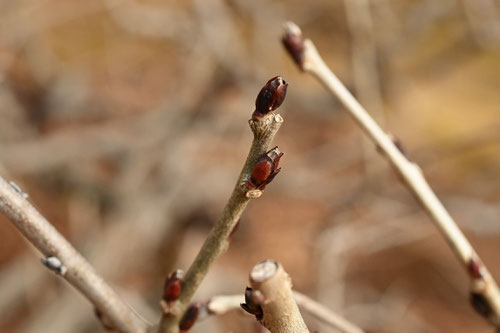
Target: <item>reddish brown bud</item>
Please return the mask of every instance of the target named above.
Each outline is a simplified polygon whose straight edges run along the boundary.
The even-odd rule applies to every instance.
[[[270,183],[279,172],[282,169],[278,167],[280,158],[285,154],[280,152],[277,146],[267,152],[258,160],[253,169],[250,178],[247,182],[247,187],[250,189],[257,189],[264,190],[266,186]]]
[[[485,299],[483,295],[479,294],[480,293],[471,292],[470,297],[470,301],[473,308],[481,315],[486,318],[488,318],[492,312],[492,310],[486,299]]]
[[[481,269],[481,265],[480,262],[471,258],[468,263],[468,269],[470,276],[474,279],[482,279]]]
[[[163,299],[170,305],[177,300],[180,294],[181,290],[183,271],[181,270],[175,270],[166,280],[164,286],[163,295]]]
[[[260,119],[270,112],[275,110],[281,105],[285,98],[288,84],[280,76],[276,76],[268,81],[258,94],[255,105],[256,105],[256,109],[252,115],[252,120],[258,120]]]
[[[247,287],[245,291],[245,303],[241,303],[240,306],[247,312],[255,316],[259,320],[261,320],[263,316],[263,311],[261,306],[265,301],[264,297],[260,291]]]
[[[180,321],[179,326],[179,328],[181,332],[185,332],[189,330],[194,324],[196,321],[198,317],[199,311],[201,304],[197,303],[193,304],[191,304],[184,314]]]
[[[305,56],[304,49],[304,42],[301,30],[297,25],[292,22],[287,22],[285,25],[285,32],[282,38],[282,42],[284,46],[288,52],[297,64],[301,70],[304,70],[304,62]]]

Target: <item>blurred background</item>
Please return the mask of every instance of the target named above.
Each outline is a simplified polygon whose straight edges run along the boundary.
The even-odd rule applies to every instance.
[[[157,321],[163,280],[175,268],[187,269],[231,192],[248,151],[252,137],[247,122],[253,110],[255,97],[267,79],[280,74],[289,82],[288,97],[278,112],[286,119],[275,141],[284,153],[281,172],[261,198],[250,203],[233,238],[230,250],[219,259],[194,299],[202,301],[214,295],[244,293],[249,273],[254,264],[268,257],[280,261],[293,278],[294,286],[370,332],[493,332],[492,328],[469,307],[467,275],[428,217],[338,103],[311,77],[299,72],[279,43],[283,22],[293,19],[315,43],[328,64],[384,127],[404,143],[412,159],[421,166],[429,182],[499,282],[500,278],[500,174],[500,13],[498,0],[316,0],[312,1],[222,0],[159,1],[155,0],[90,0],[84,1],[22,0],[0,2],[0,176],[16,182],[30,196],[29,200],[62,232],[137,311],[151,322]],[[101,332],[89,302],[40,264],[40,256],[4,216],[0,216],[0,332]],[[191,332],[259,332],[254,319],[237,311],[198,323]],[[305,319],[312,332],[332,331],[307,315]]]

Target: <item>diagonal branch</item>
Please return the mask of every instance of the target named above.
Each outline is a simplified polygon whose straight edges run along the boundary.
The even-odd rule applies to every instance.
[[[249,122],[254,138],[248,156],[232,193],[225,207],[221,216],[209,234],[193,263],[187,272],[182,285],[181,292],[175,304],[162,318],[159,325],[159,332],[171,333],[178,332],[179,321],[188,308],[191,299],[214,262],[229,246],[228,238],[239,220],[250,199],[259,197],[262,191],[258,189],[248,190],[247,181],[251,178],[252,172],[257,162],[266,154],[273,139],[284,120],[281,116],[272,112],[283,101],[287,83],[279,76],[270,80],[263,90],[271,83],[276,82],[278,88],[285,87],[282,96],[277,96],[278,100],[268,100],[257,97],[257,108]],[[281,91],[273,92],[279,95]]]
[[[47,257],[41,260],[48,268],[52,269],[79,291],[95,306],[97,313],[101,314],[102,318],[111,323],[112,327],[122,332],[137,333],[146,332],[148,325],[136,315],[133,311],[94,270],[93,268],[59,232],[26,200],[26,195],[17,187],[0,177],[0,209],[14,224],[26,238]]]
[[[486,267],[447,211],[437,197],[427,182],[420,168],[405,156],[399,142],[395,142],[391,137],[384,132],[363,107],[352,95],[324,62],[312,41],[303,38],[299,27],[292,23],[288,23],[282,41],[293,58],[302,70],[316,77],[326,88],[330,92],[339,99],[352,117],[365,133],[381,151],[401,177],[404,182],[430,216],[447,241],[456,256],[466,269],[471,279],[471,290],[470,299],[474,309],[489,320],[495,327],[500,328],[500,292],[495,281]]]

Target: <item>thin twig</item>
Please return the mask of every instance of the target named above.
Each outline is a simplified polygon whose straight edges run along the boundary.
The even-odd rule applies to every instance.
[[[178,332],[178,325],[182,315],[183,315],[188,307],[192,297],[206,275],[210,267],[215,261],[229,246],[228,238],[241,216],[251,197],[248,193],[256,193],[258,198],[259,189],[248,191],[246,183],[250,178],[254,167],[259,159],[267,152],[274,137],[283,122],[283,118],[279,115],[272,112],[259,118],[254,117],[249,121],[254,137],[248,156],[232,193],[225,207],[221,216],[209,234],[193,263],[187,272],[182,285],[182,289],[178,299],[175,304],[168,313],[163,315],[159,325],[159,332],[170,333]],[[287,85],[279,76],[274,80],[280,80],[281,84]]]
[[[500,327],[500,294],[497,284],[470,244],[447,211],[436,196],[425,179],[421,170],[417,165],[408,159],[391,139],[370,116],[367,112],[345,87],[324,62],[313,43],[309,39],[304,40],[299,27],[290,22],[286,27],[286,31],[283,38],[283,42],[301,69],[313,75],[335,96],[340,100],[346,109],[356,122],[387,158],[390,163],[399,174],[407,186],[430,216],[451,247],[456,256],[466,269],[471,279],[471,302],[476,311],[485,317],[496,327]]]
[[[27,201],[24,193],[0,177],[0,209],[14,224],[28,240],[46,256],[42,261],[48,268],[53,270],[66,280],[86,297],[104,317],[112,323],[113,327],[123,332],[142,333],[146,331],[148,325],[137,316],[133,311],[94,270],[93,268],[51,224]]]

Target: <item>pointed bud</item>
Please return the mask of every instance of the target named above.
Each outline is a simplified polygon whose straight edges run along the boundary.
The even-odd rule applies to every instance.
[[[284,46],[288,52],[297,64],[301,70],[304,70],[304,61],[305,57],[304,46],[304,41],[301,30],[295,23],[291,22],[287,22],[285,25],[285,32],[282,38],[282,42]]]
[[[259,120],[261,119],[270,112],[275,110],[281,105],[285,98],[288,84],[280,76],[276,76],[268,81],[258,94],[256,101],[256,108],[252,116],[252,120]]]
[[[177,300],[180,294],[181,290],[183,271],[178,269],[173,272],[166,280],[164,286],[163,295],[163,299],[170,305]]]
[[[191,304],[184,314],[179,324],[179,328],[181,332],[185,332],[189,330],[194,324],[196,321],[198,317],[199,311],[201,304],[197,303],[193,304]]]
[[[279,168],[279,162],[284,153],[280,152],[277,146],[267,152],[258,160],[253,169],[250,178],[247,182],[248,189],[255,189],[264,190],[266,186],[270,183],[279,172],[282,168]]]

